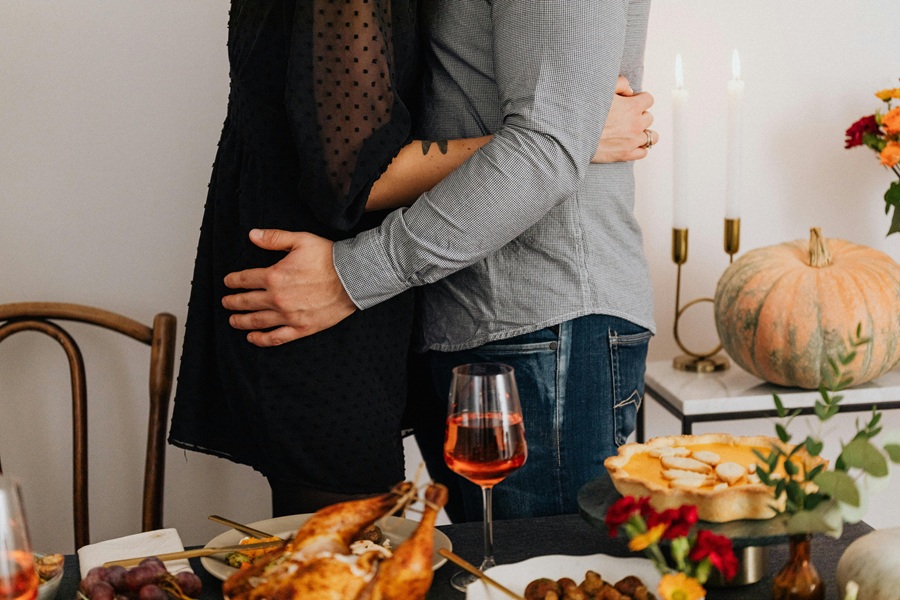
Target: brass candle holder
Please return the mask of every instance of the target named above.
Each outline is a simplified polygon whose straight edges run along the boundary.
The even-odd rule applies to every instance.
[[[691,301],[682,306],[680,301],[682,265],[687,262],[688,254],[688,229],[672,228],[672,257],[677,267],[674,331],[674,338],[677,345],[686,354],[678,356],[673,359],[673,367],[679,370],[695,372],[709,372],[727,370],[730,366],[730,362],[726,356],[718,354],[723,348],[721,343],[708,352],[695,352],[690,350],[682,343],[679,333],[679,322],[681,317],[687,309],[703,302],[714,302],[713,298],[698,298]],[[726,218],[724,232],[724,248],[729,257],[729,263],[733,262],[734,255],[738,252],[740,244],[740,219],[734,219]]]

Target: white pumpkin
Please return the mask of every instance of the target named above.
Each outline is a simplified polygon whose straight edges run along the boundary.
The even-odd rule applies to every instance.
[[[873,531],[852,542],[840,559],[835,574],[841,595],[849,581],[854,581],[859,585],[858,600],[898,600],[900,596],[900,527]]]

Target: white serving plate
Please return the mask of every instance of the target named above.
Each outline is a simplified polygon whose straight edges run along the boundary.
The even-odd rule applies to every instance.
[[[558,579],[568,577],[579,583],[583,582],[586,571],[591,570],[601,575],[603,579],[614,583],[627,576],[631,575],[639,577],[651,592],[655,594],[661,577],[650,559],[633,557],[622,558],[601,554],[583,556],[553,555],[540,556],[516,563],[496,566],[486,570],[486,574],[512,591],[521,595],[531,581],[541,578]],[[465,600],[508,600],[509,596],[479,580],[468,586]]]

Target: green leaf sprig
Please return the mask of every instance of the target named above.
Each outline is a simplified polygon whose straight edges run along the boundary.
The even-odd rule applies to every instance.
[[[833,377],[829,385],[822,384],[819,388],[820,398],[815,401],[814,413],[819,422],[819,431],[808,435],[799,443],[792,445],[791,423],[802,412],[798,409],[789,412],[777,394],[773,395],[777,416],[781,421],[775,424],[776,434],[783,446],[773,446],[767,455],[755,450],[754,452],[761,462],[757,467],[756,473],[762,483],[772,487],[775,499],[785,498],[784,509],[780,511],[785,518],[788,533],[823,533],[840,538],[844,521],[852,522],[864,499],[865,489],[858,484],[863,476],[883,478],[889,475],[888,461],[900,464],[900,441],[888,441],[879,447],[872,441],[882,430],[880,425],[881,415],[874,406],[867,421],[856,420],[856,433],[848,443],[843,444],[831,470],[825,462],[808,469],[805,462],[791,460],[803,449],[810,457],[819,457],[824,448],[821,432],[823,424],[838,414],[843,396],[839,392],[852,384],[852,378],[846,375],[844,368],[856,358],[859,347],[867,345],[871,339],[861,337],[861,323],[850,341],[850,349],[840,353],[837,360],[828,359]],[[784,474],[777,472],[779,464],[783,465]]]

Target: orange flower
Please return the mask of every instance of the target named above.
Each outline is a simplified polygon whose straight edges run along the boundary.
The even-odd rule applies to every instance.
[[[877,97],[883,101],[887,101],[891,99],[900,99],[900,88],[895,88],[891,89],[887,89],[881,90],[875,93],[876,97]]]
[[[900,133],[900,105],[891,110],[882,117],[882,124],[885,128],[886,132],[891,135]]]
[[[894,167],[900,163],[900,143],[896,142],[889,142],[881,152],[879,155],[880,157],[881,164],[890,168]]]
[[[657,589],[660,596],[661,600],[702,600],[705,596],[705,589],[700,585],[696,579],[689,577],[683,573],[679,572],[674,574],[666,574],[661,579]]]
[[[658,542],[667,527],[665,523],[661,523],[650,528],[647,532],[636,535],[630,540],[628,546],[630,550],[636,552],[645,550],[649,546]]]

